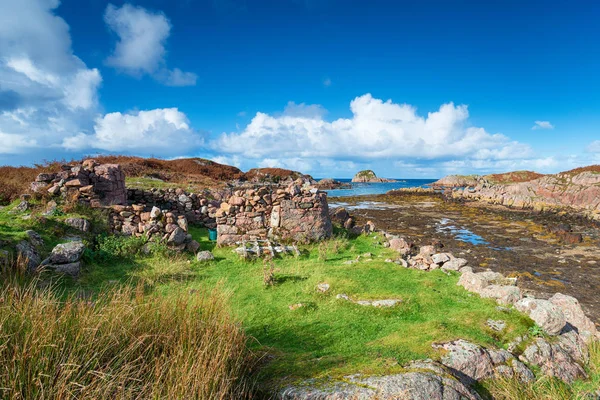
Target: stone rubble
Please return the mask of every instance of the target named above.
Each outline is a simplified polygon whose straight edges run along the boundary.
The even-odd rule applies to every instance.
[[[109,206],[116,204],[125,204],[127,199],[125,185],[125,176],[120,166],[116,164],[100,164],[92,159],[88,159],[77,165],[63,165],[58,173],[43,173],[38,175],[35,181],[31,185],[32,192],[41,194],[46,193],[52,196],[76,197],[80,202],[95,207]]]

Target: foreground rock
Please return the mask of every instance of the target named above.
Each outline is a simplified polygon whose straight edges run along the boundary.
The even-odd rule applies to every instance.
[[[352,182],[365,183],[379,183],[392,182],[396,182],[396,180],[392,179],[381,178],[377,177],[373,170],[364,170],[360,171],[353,177]]]
[[[526,314],[537,324],[544,329],[544,331],[550,335],[556,335],[560,334],[566,324],[566,319],[564,314],[559,307],[556,306],[548,300],[529,298],[525,298],[515,303],[515,307],[517,310]]]
[[[443,365],[430,361],[412,362],[405,367],[407,372],[393,375],[372,377],[352,376],[345,377],[343,381],[328,381],[324,382],[308,381],[301,385],[283,389],[278,395],[279,400],[314,400],[366,399],[390,400],[394,399],[421,400],[479,400],[480,396],[466,385],[452,375],[450,370]]]
[[[79,275],[81,268],[81,261],[80,261],[85,249],[85,245],[80,241],[73,241],[66,243],[60,244],[55,247],[49,257],[44,260],[40,266],[53,270],[56,272],[65,274],[75,278]]]

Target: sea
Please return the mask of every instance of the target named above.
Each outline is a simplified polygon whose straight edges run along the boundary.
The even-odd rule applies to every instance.
[[[427,187],[427,185],[436,181],[438,179],[404,179],[398,178],[397,182],[377,183],[355,183],[351,182],[351,179],[335,179],[339,181],[352,184],[352,188],[348,189],[342,189],[326,190],[329,197],[343,197],[364,195],[383,194],[393,189],[417,187]]]

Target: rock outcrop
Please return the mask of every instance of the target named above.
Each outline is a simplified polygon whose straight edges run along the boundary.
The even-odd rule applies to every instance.
[[[536,211],[572,211],[593,220],[600,220],[600,174],[594,170],[584,170],[577,172],[569,172],[552,175],[547,175],[527,181],[510,183],[496,183],[485,177],[476,178],[476,182],[472,182],[468,185],[462,185],[452,190],[451,197],[455,199],[464,199],[499,205],[517,209],[524,209]],[[448,182],[451,177],[447,177],[437,182]]]
[[[352,182],[367,183],[378,183],[393,182],[397,181],[393,179],[381,178],[377,177],[373,170],[364,170],[360,171],[353,177]]]
[[[353,399],[373,399],[384,400],[401,399],[424,400],[477,400],[482,399],[477,393],[453,375],[451,370],[441,364],[426,360],[411,363],[405,367],[406,372],[392,375],[366,377],[358,375],[348,376],[343,379],[318,382],[314,381],[308,381],[299,385],[287,387],[280,391],[278,398],[284,400],[330,400]]]

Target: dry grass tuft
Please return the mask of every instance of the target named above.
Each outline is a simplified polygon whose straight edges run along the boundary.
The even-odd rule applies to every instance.
[[[120,287],[103,293],[93,302],[72,296],[63,301],[50,289],[39,289],[33,284],[22,286],[8,279],[0,288],[0,398],[23,399],[43,398],[48,399],[64,399],[68,398],[89,399],[111,398],[122,399],[157,398],[174,399],[241,399],[250,397],[248,374],[250,367],[246,335],[225,311],[224,300],[218,293],[180,295],[165,297],[143,295],[142,288]]]

